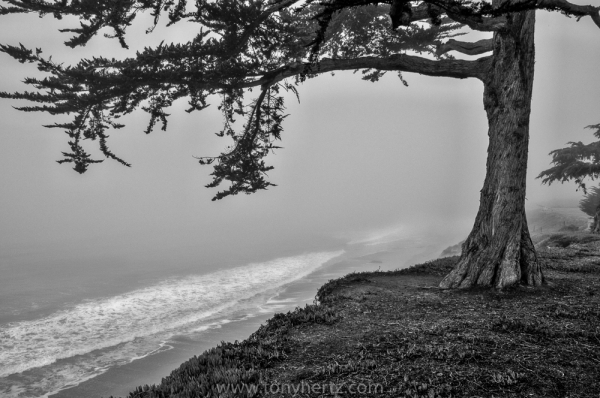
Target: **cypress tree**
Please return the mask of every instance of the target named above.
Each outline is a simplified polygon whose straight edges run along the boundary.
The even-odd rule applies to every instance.
[[[48,76],[24,80],[38,91],[0,92],[0,97],[28,100],[35,104],[19,108],[25,112],[40,111],[56,115],[73,114],[71,121],[49,125],[67,132],[69,149],[58,163],[70,163],[79,174],[104,159],[93,159],[84,147],[84,141],[95,142],[104,157],[130,165],[108,147],[108,130],[124,128],[117,119],[140,108],[149,114],[148,133],[158,124],[167,129],[168,109],[176,99],[186,98],[191,112],[204,110],[210,97],[218,95],[225,122],[219,135],[229,137],[233,144],[218,156],[198,159],[200,163],[213,165],[211,188],[227,181],[229,185],[215,195],[214,200],[241,193],[252,193],[273,185],[265,176],[271,168],[264,158],[276,148],[283,129],[284,109],[282,90],[298,94],[298,85],[325,72],[344,70],[363,70],[365,80],[377,81],[385,72],[396,71],[404,83],[403,72],[463,79],[479,79],[484,85],[483,100],[489,123],[489,144],[486,176],[473,229],[463,245],[462,256],[456,267],[440,284],[445,288],[462,288],[478,285],[502,287],[519,283],[534,286],[543,284],[542,270],[529,234],[524,206],[530,111],[534,70],[534,31],[536,10],[556,11],[579,18],[589,16],[600,27],[600,7],[573,4],[565,0],[392,0],[382,1],[360,0],[216,0],[118,0],[96,1],[68,0],[4,0],[0,15],[31,12],[56,17],[75,16],[81,25],[62,30],[75,35],[64,44],[70,47],[83,46],[104,28],[109,28],[122,47],[127,48],[126,31],[141,11],[152,14],[155,26],[161,18],[167,18],[169,26],[185,22],[198,24],[198,35],[188,43],[164,44],[138,52],[123,60],[98,56],[68,67],[54,62],[40,50],[7,44],[0,45],[0,50],[21,62],[35,63]],[[454,40],[461,28],[490,33],[490,38],[474,42]],[[245,126],[238,132],[232,127],[235,115],[245,117]],[[459,60],[451,55],[456,52],[480,57],[473,60]],[[252,87],[259,92],[248,104],[244,102]]]

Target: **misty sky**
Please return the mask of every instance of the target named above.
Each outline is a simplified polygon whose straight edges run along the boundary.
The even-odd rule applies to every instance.
[[[143,133],[149,115],[140,111],[124,121],[127,127],[110,135],[110,149],[134,166],[128,169],[111,160],[91,167],[83,176],[56,162],[68,148],[66,135],[60,130],[40,127],[58,121],[49,115],[18,112],[11,107],[25,104],[12,100],[0,100],[0,187],[0,263],[38,262],[41,268],[51,259],[79,264],[100,264],[106,261],[135,261],[145,268],[212,260],[241,263],[269,257],[273,249],[296,251],[305,244],[307,251],[333,239],[348,241],[373,230],[403,223],[427,223],[441,230],[466,234],[473,224],[485,173],[487,126],[482,100],[482,84],[475,79],[461,80],[405,74],[409,87],[404,87],[393,72],[377,83],[364,82],[351,73],[337,73],[310,80],[300,87],[301,105],[290,95],[281,149],[267,160],[276,167],[269,175],[277,186],[250,196],[242,195],[211,203],[215,191],[203,188],[210,180],[211,166],[200,166],[192,156],[217,155],[230,143],[213,135],[221,129],[221,116],[213,99],[211,108],[191,114],[183,113],[184,103],[173,108],[167,133],[158,129],[148,136]],[[549,151],[564,146],[567,141],[592,141],[591,131],[582,129],[587,125],[600,123],[600,77],[600,31],[588,17],[578,22],[556,13],[539,12],[536,30],[537,58],[532,117],[528,187],[528,205],[577,203],[581,196],[573,184],[544,186],[534,177],[550,165]],[[40,47],[56,61],[68,63],[98,53],[119,57],[126,55],[115,40],[96,38],[86,48],[71,50],[61,44],[69,35],[57,33],[60,24],[49,17],[13,16],[0,18],[0,42],[14,44],[20,42],[29,48]],[[0,90],[11,91],[27,89],[20,81],[36,72],[33,66],[20,64],[0,53]],[[132,46],[180,39],[179,34],[168,34],[161,28],[148,37],[141,33],[149,26],[141,21],[129,37]]]

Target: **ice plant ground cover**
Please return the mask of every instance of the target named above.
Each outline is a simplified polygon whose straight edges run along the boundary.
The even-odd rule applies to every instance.
[[[484,289],[446,290],[437,288],[440,279],[452,268],[458,257],[443,258],[398,271],[357,273],[330,282],[319,289],[317,304],[290,313],[277,315],[246,341],[224,344],[183,364],[159,385],[139,387],[130,397],[194,396],[198,393],[215,393],[225,384],[253,386],[265,396],[289,396],[272,386],[334,385],[342,391],[345,386],[376,386],[383,389],[382,397],[438,397],[461,396],[596,397],[600,392],[600,279],[600,241],[581,243],[585,234],[565,232],[558,239],[547,239],[539,249],[548,283],[542,288],[517,287],[501,291]]]

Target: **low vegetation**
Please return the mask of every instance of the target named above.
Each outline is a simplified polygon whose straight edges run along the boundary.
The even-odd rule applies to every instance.
[[[600,235],[596,234],[582,233],[557,233],[550,235],[543,240],[538,243],[537,246],[548,247],[559,247],[564,248],[569,247],[572,245],[584,245],[588,243],[600,241]]]
[[[600,390],[600,241],[576,234],[556,234],[538,249],[544,264],[548,284],[540,289],[520,287],[499,291],[487,289],[441,290],[436,285],[455,263],[458,257],[443,258],[394,272],[354,273],[325,284],[318,292],[315,304],[284,314],[277,314],[244,342],[224,343],[187,362],[156,386],[138,387],[129,397],[234,397],[348,396],[417,397],[599,397]]]
[[[226,396],[245,397],[256,396],[256,391],[248,386],[260,386],[263,380],[262,371],[272,364],[284,359],[291,350],[288,334],[292,328],[307,324],[330,324],[336,321],[337,317],[333,308],[316,305],[308,305],[286,314],[277,314],[270,319],[245,341],[232,343],[224,342],[199,356],[195,356],[175,370],[158,385],[147,385],[138,387],[129,394],[129,398],[198,397],[222,397]],[[231,391],[226,391],[228,385]],[[231,386],[241,387],[232,389]]]

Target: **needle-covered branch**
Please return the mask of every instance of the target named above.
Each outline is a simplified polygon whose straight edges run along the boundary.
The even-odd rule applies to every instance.
[[[544,9],[550,11],[561,11],[567,15],[579,17],[589,16],[600,29],[600,6],[582,5],[574,4],[565,0],[537,0],[536,5],[538,9]]]
[[[251,106],[251,111],[249,115],[243,132],[238,135],[232,130],[225,132],[233,138],[234,143],[227,151],[216,157],[198,157],[200,164],[210,164],[214,162],[213,181],[205,187],[212,188],[217,187],[225,180],[229,181],[230,185],[226,190],[218,192],[212,200],[218,200],[230,195],[241,193],[249,194],[276,185],[264,179],[268,171],[274,168],[271,166],[267,166],[264,159],[269,153],[281,147],[274,145],[274,142],[281,139],[282,124],[283,120],[287,115],[283,113],[285,109],[282,96],[278,95],[281,86],[273,84],[262,88],[259,96]]]
[[[0,6],[0,15],[20,13],[36,13],[42,16],[49,14],[60,20],[65,16],[77,16],[80,20],[80,27],[62,29],[61,32],[71,32],[77,34],[65,43],[69,47],[83,46],[104,27],[112,28],[115,36],[123,47],[127,48],[125,41],[125,32],[140,11],[150,10],[155,19],[156,23],[164,5],[166,11],[170,11],[175,15],[175,4],[171,1],[169,6],[163,0],[150,5],[151,2],[141,2],[122,0],[91,1],[63,0],[59,1],[29,0],[2,0],[11,6]]]
[[[167,128],[169,109],[177,100],[186,99],[189,113],[207,108],[214,95],[222,99],[219,108],[224,114],[224,128],[217,134],[233,140],[231,149],[215,157],[201,157],[202,163],[214,163],[213,187],[226,180],[232,184],[230,188],[218,194],[218,198],[240,192],[250,193],[273,185],[264,179],[269,168],[263,158],[275,148],[273,143],[280,138],[284,107],[280,88],[296,93],[299,84],[322,73],[346,70],[363,70],[365,80],[376,81],[388,71],[397,71],[403,84],[402,72],[418,73],[430,76],[485,79],[491,65],[492,55],[472,61],[457,60],[446,54],[453,50],[472,55],[484,54],[490,50],[489,41],[463,43],[453,40],[465,26],[484,31],[498,31],[506,27],[507,15],[535,8],[561,11],[569,15],[597,17],[599,7],[574,5],[564,0],[503,1],[499,7],[485,1],[445,0],[412,1],[408,0],[305,0],[118,0],[96,1],[64,0],[0,0],[0,15],[23,13],[49,14],[59,19],[65,16],[76,16],[82,25],[62,30],[76,34],[66,44],[71,47],[85,44],[103,28],[110,28],[122,46],[126,47],[126,30],[140,13],[148,11],[153,18],[149,32],[166,16],[168,26],[187,21],[198,26],[198,35],[188,43],[161,44],[154,48],[144,48],[128,59],[113,59],[100,56],[82,60],[75,65],[65,66],[42,55],[42,49],[30,50],[21,45],[0,44],[0,51],[21,62],[34,63],[42,74],[24,80],[33,90],[14,93],[0,92],[0,98],[26,100],[33,103],[17,109],[29,112],[40,111],[56,115],[72,115],[72,122],[47,126],[64,128],[71,152],[64,152],[62,162],[73,163],[78,172],[84,172],[91,163],[102,162],[91,157],[84,148],[84,140],[95,141],[103,156],[128,164],[107,147],[108,130],[122,128],[117,119],[138,109],[149,113],[148,134],[158,123]],[[253,87],[261,87],[260,95],[248,105],[243,99]],[[245,118],[246,122],[241,132],[235,130],[234,116]]]
[[[600,177],[600,140],[589,144],[584,144],[581,142],[569,142],[569,147],[555,150],[550,153],[554,166],[542,172],[537,178],[540,178],[544,184],[550,184],[554,182],[562,182],[573,181],[581,188],[585,191],[586,187],[584,181],[586,177],[593,179]],[[594,136],[600,139],[600,124],[585,127],[591,129],[595,129]]]
[[[399,54],[412,49],[434,55],[437,41],[450,37],[460,26],[450,23],[429,27],[415,26],[395,31],[389,30],[388,10],[374,6],[337,13],[318,57],[311,62],[309,44],[314,38],[317,24],[313,18],[320,10],[317,6],[300,8],[293,12],[287,9],[299,1],[285,0],[267,4],[257,1],[198,2],[195,14],[179,10],[179,18],[185,16],[201,26],[198,36],[188,43],[164,44],[139,51],[135,57],[120,60],[101,57],[81,60],[77,65],[65,66],[43,56],[41,49],[31,50],[22,46],[0,45],[0,50],[20,62],[36,64],[45,77],[34,77],[24,80],[36,90],[17,93],[0,92],[0,97],[33,101],[32,105],[19,108],[24,111],[42,111],[57,115],[75,114],[72,122],[52,125],[47,127],[63,128],[69,137],[70,152],[64,152],[61,163],[73,163],[77,172],[85,172],[90,164],[102,162],[88,155],[83,144],[85,140],[96,141],[103,156],[128,164],[109,150],[107,144],[108,130],[122,127],[117,119],[140,108],[150,114],[147,134],[160,122],[166,130],[169,115],[168,109],[176,100],[186,98],[189,104],[188,112],[201,110],[208,106],[208,98],[216,94],[224,99],[220,107],[225,117],[224,129],[217,134],[233,139],[232,149],[216,157],[201,157],[202,163],[214,163],[213,187],[226,180],[231,183],[230,188],[217,194],[216,198],[240,192],[249,193],[273,185],[264,179],[270,167],[264,164],[264,157],[277,147],[272,143],[280,138],[281,123],[285,117],[282,96],[277,92],[281,88],[297,93],[295,85],[303,80],[328,71],[368,68],[375,70],[366,76],[373,81],[386,70],[420,71],[420,63],[424,64],[424,73],[465,77],[475,75],[462,64],[456,72],[451,71],[451,60],[433,61]],[[39,13],[57,12],[61,8],[71,14],[82,11],[76,2],[16,2],[11,2]],[[245,90],[261,86],[261,96],[249,106],[244,105]],[[246,118],[246,127],[239,133],[234,130],[234,115]],[[135,2],[119,3],[123,15],[134,12]],[[157,3],[146,2],[146,7]]]
[[[494,6],[487,2],[483,2],[456,0],[426,0],[426,3],[439,7],[443,12],[456,21],[467,25],[474,30],[489,31],[495,31],[503,28],[506,24],[506,16],[514,13],[531,10],[560,11],[569,16],[581,17],[589,15],[600,28],[600,6],[574,4],[566,0],[515,0],[499,2],[499,6]]]

